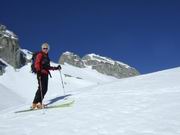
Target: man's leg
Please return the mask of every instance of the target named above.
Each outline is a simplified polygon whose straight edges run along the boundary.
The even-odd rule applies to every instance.
[[[41,86],[42,82],[42,78],[39,76],[37,76],[38,84],[38,88],[35,95],[33,102],[32,108],[36,108],[36,105],[37,103],[42,101],[41,98],[42,98],[41,95],[41,88],[42,90]]]
[[[46,93],[47,93],[48,87],[48,75],[43,75],[42,80],[42,91],[43,99]]]

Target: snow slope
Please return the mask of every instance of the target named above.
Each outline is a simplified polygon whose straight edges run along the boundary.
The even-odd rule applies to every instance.
[[[27,72],[27,67],[12,75],[12,80],[14,79],[15,83],[10,85],[8,81],[12,82],[14,81],[8,80],[8,75],[0,77],[2,84],[11,88],[18,88],[17,93],[15,94],[28,98],[27,103],[20,106],[0,112],[0,135],[37,135],[41,134],[46,135],[121,135],[180,135],[180,82],[180,68],[173,69],[135,77],[123,79],[119,80],[105,76],[101,76],[96,72],[92,71],[76,69],[66,64],[63,71],[63,77],[66,83],[65,87],[69,95],[72,94],[71,98],[75,99],[75,103],[72,107],[66,108],[46,110],[44,115],[42,110],[40,111],[16,114],[14,112],[30,106],[28,104],[31,98],[27,96],[33,95],[34,91],[32,91],[32,85],[34,77],[30,74],[23,76],[24,73]],[[63,95],[56,79],[58,78],[58,73],[54,72],[52,77],[56,80],[51,79],[50,91],[47,96],[46,101],[54,97]],[[21,84],[26,85],[26,89],[22,89],[21,90],[20,84],[16,79],[16,74],[22,76]],[[64,73],[73,76],[65,77]],[[30,79],[32,79],[30,83],[25,82]],[[13,70],[9,69],[7,75]],[[24,90],[28,93],[23,92]],[[56,102],[62,101],[60,100]]]
[[[9,65],[8,65],[6,69],[6,73],[1,76],[0,77],[0,85],[2,84],[3,85],[18,95],[24,98],[24,104],[28,103],[30,105],[34,97],[34,95],[37,89],[37,82],[36,75],[32,73],[31,72],[31,65],[29,62],[29,64],[25,66],[18,70],[14,70],[14,68]],[[67,64],[62,66],[62,74],[63,80],[65,87],[65,91],[68,95],[68,91],[73,91],[80,88],[97,85],[106,82],[118,80],[118,79],[101,74],[94,70],[87,68],[83,69],[71,66]],[[51,71],[52,77],[53,78],[49,78],[49,89],[45,100],[46,102],[46,99],[51,99],[61,95],[63,95],[63,90],[61,81],[60,72],[58,71]],[[57,66],[57,64],[53,63],[50,64],[53,66]],[[0,99],[0,102],[4,100]],[[11,98],[12,97],[8,98],[11,99]]]
[[[1,110],[11,107],[16,106],[23,103],[24,101],[24,99],[15,93],[11,91],[11,90],[0,84],[0,94],[1,92],[0,97],[1,101],[0,99],[1,103],[0,101],[0,110]],[[11,99],[12,100],[7,100],[7,97]]]

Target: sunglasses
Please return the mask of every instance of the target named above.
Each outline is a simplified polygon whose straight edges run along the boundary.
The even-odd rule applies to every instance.
[[[48,50],[48,48],[43,48],[43,50]]]

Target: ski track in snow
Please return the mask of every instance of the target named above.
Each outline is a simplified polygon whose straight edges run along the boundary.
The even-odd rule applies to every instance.
[[[177,68],[160,72],[119,80],[110,77],[104,76],[104,78],[100,83],[99,74],[93,72],[94,80],[91,72],[90,80],[85,74],[90,71],[79,72],[75,72],[77,69],[70,66],[66,66],[64,72],[73,76],[78,76],[84,79],[78,79],[73,77],[65,78],[64,79],[66,83],[65,87],[68,94],[72,94],[71,98],[76,101],[72,107],[54,109],[35,111],[37,112],[30,112],[15,114],[15,111],[28,107],[28,103],[30,103],[30,98],[18,106],[14,106],[13,108],[9,108],[0,112],[0,135],[37,135],[41,134],[46,135],[100,135],[179,135],[180,133],[180,68]],[[62,88],[59,86],[57,91],[57,86],[58,82],[50,80],[55,86],[50,85],[50,88],[54,90],[46,94],[49,94],[45,100],[46,101],[61,94]],[[27,72],[26,69],[22,69],[19,73]],[[57,73],[53,73],[54,78],[58,78]],[[7,88],[8,81],[4,84]],[[24,93],[20,96],[27,97]],[[34,79],[29,75],[28,79]],[[23,90],[19,90],[18,93],[19,94]],[[32,91],[28,93],[35,94]],[[77,83],[80,86],[76,86]]]

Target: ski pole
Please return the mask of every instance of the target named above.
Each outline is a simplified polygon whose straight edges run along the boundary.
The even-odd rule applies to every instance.
[[[65,91],[64,84],[62,76],[61,70],[59,70],[61,79],[62,86],[64,94],[65,97]]]
[[[44,112],[43,99],[42,86],[41,80],[41,76],[39,76],[39,83],[41,96],[41,100],[42,108],[41,109],[43,110],[43,114],[46,112]]]

